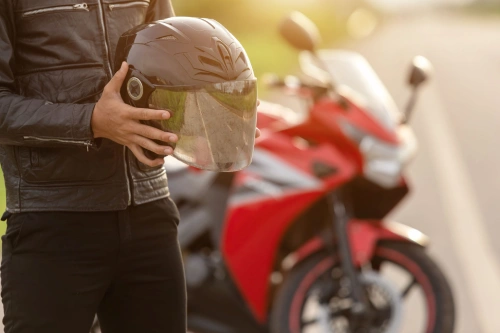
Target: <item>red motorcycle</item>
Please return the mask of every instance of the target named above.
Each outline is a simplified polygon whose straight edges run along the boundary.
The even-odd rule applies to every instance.
[[[282,33],[290,43],[301,50],[301,67],[307,76],[304,81],[289,77],[285,80],[271,80],[273,86],[282,86],[290,93],[301,96],[310,102],[310,109],[302,114],[275,104],[261,103],[258,124],[263,133],[256,145],[252,164],[245,170],[231,174],[199,171],[168,157],[166,165],[171,191],[181,213],[179,236],[184,255],[188,290],[188,327],[195,333],[213,333],[386,332],[452,333],[454,325],[454,302],[447,279],[426,252],[427,237],[415,229],[383,219],[409,191],[402,173],[417,150],[416,138],[407,123],[418,89],[426,79],[429,65],[425,58],[418,57],[414,60],[409,81],[414,93],[405,114],[398,111],[384,86],[366,60],[358,54],[345,51],[315,51],[315,33],[311,22],[296,12],[282,25]]]

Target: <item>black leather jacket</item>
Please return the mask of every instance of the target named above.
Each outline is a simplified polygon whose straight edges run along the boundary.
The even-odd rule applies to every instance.
[[[0,0],[0,160],[6,184],[8,211],[12,213],[30,211],[97,211],[125,209],[130,204],[141,204],[169,196],[164,168],[150,168],[139,162],[128,149],[109,140],[103,140],[97,149],[94,141],[90,123],[94,105],[99,98],[105,85],[116,70],[113,66],[116,45],[120,35],[127,30],[142,23],[172,16],[173,11],[169,0],[142,0],[136,1],[112,0]]]

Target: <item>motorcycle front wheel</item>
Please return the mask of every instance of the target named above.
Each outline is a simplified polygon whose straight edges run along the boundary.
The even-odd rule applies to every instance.
[[[360,271],[360,278],[370,305],[370,315],[360,318],[350,297],[349,282],[342,274],[338,259],[327,253],[318,253],[306,259],[291,270],[286,276],[274,299],[270,320],[270,333],[452,333],[454,328],[455,308],[451,289],[443,273],[422,247],[408,243],[386,242],[378,246],[370,263]]]

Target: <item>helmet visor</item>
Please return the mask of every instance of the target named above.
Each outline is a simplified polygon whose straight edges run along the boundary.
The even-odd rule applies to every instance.
[[[174,87],[158,86],[148,99],[151,108],[171,110],[171,118],[162,122],[162,129],[178,134],[179,140],[176,144],[173,156],[185,163],[202,169],[222,172],[240,170],[249,165],[251,161],[254,146],[257,111],[257,95],[256,81],[235,81],[211,84],[203,87]]]

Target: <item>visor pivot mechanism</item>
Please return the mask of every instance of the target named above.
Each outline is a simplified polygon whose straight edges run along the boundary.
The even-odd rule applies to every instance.
[[[128,80],[127,85],[127,92],[129,96],[132,100],[137,101],[141,99],[143,95],[144,91],[144,88],[142,83],[141,80],[136,77],[132,77]]]

